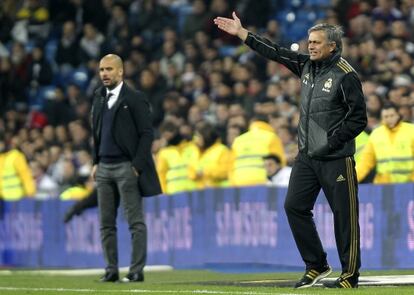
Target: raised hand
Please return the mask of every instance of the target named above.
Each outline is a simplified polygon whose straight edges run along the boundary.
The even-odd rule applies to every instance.
[[[235,12],[233,12],[232,15],[233,18],[217,17],[214,19],[214,23],[216,24],[218,28],[232,35],[237,36],[243,40],[247,39],[247,32],[248,31],[243,28],[240,20],[237,16]]]

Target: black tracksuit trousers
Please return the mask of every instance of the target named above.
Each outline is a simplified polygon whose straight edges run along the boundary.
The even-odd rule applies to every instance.
[[[293,166],[285,204],[285,209],[294,238],[302,258],[306,265],[306,269],[318,268],[327,264],[327,258],[314,223],[312,210],[319,192],[323,189],[334,216],[334,228],[337,247],[342,269],[342,278],[359,277],[360,259],[360,234],[358,218],[359,213],[358,200],[358,189],[355,168],[355,163],[352,157],[349,157],[326,161],[312,159],[304,153],[299,153]]]

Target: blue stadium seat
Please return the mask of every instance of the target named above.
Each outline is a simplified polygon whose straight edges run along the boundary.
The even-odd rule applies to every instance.
[[[237,47],[233,46],[221,46],[219,49],[219,55],[222,56],[232,56],[234,55],[236,50],[237,50]]]
[[[25,44],[24,48],[25,47],[26,54],[27,53],[31,53],[35,45],[35,42],[32,40],[27,40],[29,41]]]
[[[307,36],[307,32],[311,24],[307,22],[298,22],[300,21],[293,23],[288,27],[288,31],[286,36],[289,36],[291,42],[296,42],[301,40]]]
[[[89,74],[86,68],[81,67],[69,72],[67,78],[68,76],[67,82],[73,84],[77,85],[80,89],[84,90],[87,88],[89,80]]]
[[[177,16],[177,28],[179,32],[181,32],[187,16],[191,13],[192,9],[192,6],[187,4],[181,4],[183,5],[170,6],[170,11]]]
[[[49,40],[46,44],[44,48],[44,53],[45,57],[49,62],[54,63],[55,63],[55,56],[58,44],[58,41],[56,40]]]
[[[36,94],[30,96],[30,100],[29,103],[32,109],[33,108],[38,109],[42,109],[46,100],[55,98],[54,97],[56,88],[54,85],[48,85],[50,86],[45,86],[39,87]]]
[[[307,5],[311,6],[315,6],[319,7],[324,6],[322,7],[327,7],[331,5],[331,0],[307,0]]]

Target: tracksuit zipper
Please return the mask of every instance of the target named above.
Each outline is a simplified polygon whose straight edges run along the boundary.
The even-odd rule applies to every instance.
[[[307,115],[306,124],[306,150],[305,148],[306,154],[308,154],[309,138],[309,124],[310,114],[309,112],[311,101],[312,96],[314,88],[315,83],[314,82],[314,78],[313,81],[311,83],[311,89],[308,95],[307,109],[306,111]]]

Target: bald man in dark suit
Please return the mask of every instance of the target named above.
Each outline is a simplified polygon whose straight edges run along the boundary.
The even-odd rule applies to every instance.
[[[105,274],[101,277],[100,282],[114,282],[119,280],[116,218],[119,201],[122,203],[132,239],[132,254],[129,272],[122,282],[140,282],[144,281],[143,269],[146,261],[147,245],[147,232],[142,205],[142,197],[156,195],[161,193],[161,189],[151,152],[153,134],[150,107],[148,102],[141,93],[130,88],[123,80],[123,61],[118,55],[109,54],[100,59],[99,70],[100,76],[103,86],[95,91],[92,110],[92,126],[94,147],[93,152],[93,164],[92,177],[96,180],[100,221],[101,240],[106,263],[107,264]]]

